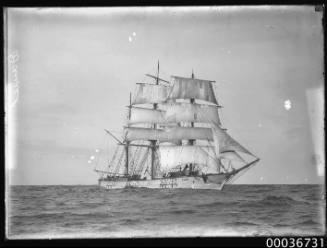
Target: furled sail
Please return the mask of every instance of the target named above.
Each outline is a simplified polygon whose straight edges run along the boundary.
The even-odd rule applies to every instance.
[[[173,84],[171,92],[169,94],[169,99],[192,99],[190,98],[198,99],[210,102],[216,104],[217,104],[217,101],[214,92],[212,84],[213,81],[204,80],[191,78],[186,78],[182,77],[172,76],[172,80]]]
[[[228,151],[239,151],[254,156],[253,154],[241,145],[228,134],[222,128],[217,125],[213,123],[212,122],[213,137],[216,148],[217,149],[217,144],[215,143],[218,143],[218,152],[221,153]],[[217,154],[217,150],[216,151]]]
[[[186,103],[177,103],[175,102],[166,104],[166,110],[165,117],[168,123],[172,123],[171,122],[175,123],[182,122],[192,122],[211,123],[213,122],[219,125],[222,125],[219,118],[217,106],[209,105],[192,104]]]
[[[160,146],[159,149],[161,168],[164,172],[179,165],[183,165],[191,163],[205,166],[211,170],[216,170],[217,165],[215,159],[207,155],[207,153],[203,150],[201,146],[191,146],[185,145],[187,146]]]
[[[170,88],[166,86],[162,85],[139,83],[136,95],[133,101],[133,104],[155,103],[160,103],[166,101],[169,91]]]
[[[144,108],[132,106],[131,109],[131,113],[130,118],[128,122],[130,124],[149,123],[162,123],[166,122],[164,114],[165,114],[165,112],[161,110]]]
[[[126,137],[125,135],[127,141],[142,140],[157,140],[161,142],[175,142],[179,140],[193,139],[212,140],[212,132],[210,128],[194,127],[172,127],[164,129],[138,128],[140,127],[126,127]]]

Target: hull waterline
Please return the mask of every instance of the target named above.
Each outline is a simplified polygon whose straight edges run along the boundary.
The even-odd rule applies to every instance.
[[[252,166],[257,163],[260,159],[257,159],[239,169],[229,173],[211,174],[200,176],[189,176],[171,177],[159,178],[148,180],[133,180],[126,178],[100,178],[98,182],[99,186],[108,189],[136,188],[141,188],[164,189],[168,188],[185,189],[209,189],[222,190],[225,184],[229,182],[232,178],[240,172]]]
[[[230,175],[222,174],[216,174],[212,175],[207,175],[205,179],[201,176],[190,176],[171,178],[160,178],[149,180],[113,180],[99,179],[99,186],[108,189],[135,188],[141,188],[164,189],[170,189],[174,188],[179,189],[211,189],[222,190],[226,182],[230,180]]]

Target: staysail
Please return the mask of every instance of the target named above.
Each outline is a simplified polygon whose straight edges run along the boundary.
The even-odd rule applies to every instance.
[[[214,123],[212,123],[212,125],[213,137],[216,148],[216,154],[218,151],[218,154],[229,151],[237,151],[249,154],[250,155],[254,156],[253,154],[241,145],[235,140],[225,131],[220,127]],[[217,151],[217,147],[218,145],[218,149]]]
[[[220,158],[229,160],[243,163],[247,163],[246,162],[237,152],[233,151],[228,151],[220,154]]]

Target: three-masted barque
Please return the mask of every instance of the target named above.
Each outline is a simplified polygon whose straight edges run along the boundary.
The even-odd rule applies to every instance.
[[[130,102],[128,108],[128,119],[123,133],[123,140],[116,138],[110,131],[104,130],[119,142],[105,169],[94,168],[99,173],[100,177],[98,181],[99,185],[108,189],[113,189],[130,187],[163,188],[223,189],[224,185],[258,162],[259,158],[230,136],[222,125],[219,115],[219,106],[214,89],[214,81],[195,78],[193,72],[191,77],[172,76],[170,81],[159,78],[159,61],[157,75],[146,74],[153,82],[137,83],[137,89],[132,100],[132,94],[130,94]]]

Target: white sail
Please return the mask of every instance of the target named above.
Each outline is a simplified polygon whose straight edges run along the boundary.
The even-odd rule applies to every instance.
[[[253,154],[241,145],[229,135],[229,134],[216,124],[212,123],[213,136],[215,141],[216,150],[218,150],[219,153],[217,154],[222,153],[228,151],[239,151],[254,156]],[[218,143],[218,145],[217,145],[216,143]]]
[[[222,153],[218,156],[221,158],[233,161],[244,163],[246,163],[246,162],[237,152],[231,151],[226,152]]]
[[[172,128],[167,128],[165,131],[166,135],[169,140],[182,140],[191,139],[198,140],[196,139],[203,140],[211,140],[212,138],[212,132],[210,128],[198,127],[170,127]]]
[[[187,140],[191,139],[198,140],[196,139],[207,140],[212,140],[212,132],[210,128],[194,127],[174,127],[163,129],[140,128],[138,127],[126,127],[126,137],[125,135],[127,141],[142,140],[157,140],[160,142],[175,142],[179,140]]]
[[[216,104],[217,104],[217,100],[216,99],[211,81],[198,79],[178,77],[176,76],[172,76],[172,81],[173,83],[172,90],[169,95],[169,99],[192,99],[190,98],[198,99],[210,102]]]
[[[159,149],[161,168],[164,172],[178,166],[188,164],[190,163],[198,165],[199,167],[203,166],[216,171],[217,164],[213,157],[208,156],[201,146],[184,146],[160,146]]]
[[[213,122],[219,125],[222,125],[219,118],[217,106],[209,105],[192,104],[186,103],[178,103],[174,102],[172,103],[166,104],[166,109],[165,118],[169,123],[174,122],[172,123],[185,122],[192,122],[209,123]]]
[[[131,113],[130,118],[128,121],[129,124],[149,123],[164,123],[166,122],[165,117],[165,112],[161,110],[150,109],[146,108],[136,107],[133,106],[131,109]]]
[[[144,140],[158,140],[162,137],[162,133],[164,133],[164,130],[160,129],[143,128],[137,127],[126,127],[125,130],[125,138],[127,141]]]
[[[98,170],[102,174],[99,180],[99,185],[109,188],[119,188],[128,187],[132,184],[136,187],[163,188],[169,187],[186,188],[207,188],[220,189],[238,173],[245,170],[260,160],[258,158],[249,163],[244,160],[248,157],[243,153],[255,156],[222,129],[218,111],[219,107],[214,93],[213,82],[209,80],[195,79],[192,72],[192,78],[188,78],[173,76],[171,83],[159,78],[159,62],[157,76],[145,74],[156,80],[156,84],[141,83],[137,85],[137,91],[131,103],[129,115],[123,141],[118,139],[108,131],[107,132],[116,139],[122,148],[121,153],[117,152],[109,163],[108,175]],[[134,106],[139,104],[150,104],[154,106]],[[148,124],[140,127],[136,124]],[[176,169],[182,171],[176,174]],[[198,142],[190,142],[194,139]]]
[[[217,133],[217,131],[216,133],[214,128],[213,127],[212,132],[214,145],[214,149],[215,155],[218,159],[220,152],[220,142],[219,137]],[[215,127],[215,124],[211,124],[214,125]]]
[[[133,101],[133,104],[155,103],[160,103],[166,101],[169,91],[170,88],[166,86],[162,85],[139,83],[136,95]]]

